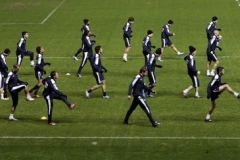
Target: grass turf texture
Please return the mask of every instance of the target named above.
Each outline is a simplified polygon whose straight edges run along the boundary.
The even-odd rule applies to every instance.
[[[221,80],[230,84],[236,91],[240,91],[238,75],[239,49],[239,9],[235,1],[215,0],[206,1],[176,0],[167,1],[151,0],[138,1],[134,0],[129,1],[125,0],[117,1],[105,0],[101,1],[88,0],[76,1],[72,0],[64,1],[58,0],[27,1],[2,0],[0,13],[1,21],[0,29],[2,40],[0,45],[2,49],[9,47],[13,53],[7,58],[9,69],[16,62],[15,55],[16,43],[20,37],[23,30],[27,30],[29,34],[27,49],[34,51],[39,44],[45,48],[45,61],[53,63],[50,67],[45,67],[48,74],[53,70],[57,70],[60,76],[56,83],[60,90],[67,94],[71,102],[77,102],[78,106],[71,112],[62,102],[54,101],[53,120],[57,122],[57,126],[48,126],[45,121],[40,120],[41,116],[46,116],[46,105],[43,98],[37,99],[33,102],[25,102],[23,91],[20,95],[20,101],[15,116],[20,121],[16,122],[8,122],[11,101],[0,101],[1,110],[0,117],[0,149],[1,159],[137,159],[235,159],[240,156],[239,136],[240,130],[239,101],[228,93],[223,93],[218,100],[217,107],[212,116],[214,123],[205,123],[204,121],[210,102],[206,97],[206,87],[211,78],[205,77],[206,67],[206,41],[205,28],[210,21],[212,16],[216,15],[220,18],[217,26],[221,28],[223,39],[220,45],[223,49],[222,53],[217,51],[221,66],[226,67],[226,73]],[[148,29],[152,29],[154,33],[152,40],[153,45],[160,46],[160,27],[170,19],[174,20],[174,25],[169,29],[177,34],[171,39],[180,51],[188,52],[188,46],[193,44],[197,49],[197,68],[202,72],[199,77],[201,86],[199,92],[203,99],[193,99],[193,91],[189,93],[190,98],[184,99],[181,94],[182,90],[191,84],[183,57],[178,58],[174,52],[169,48],[164,51],[162,69],[156,69],[158,83],[155,88],[158,92],[154,99],[146,99],[151,108],[155,120],[162,120],[163,124],[157,128],[153,128],[140,108],[136,109],[130,120],[134,125],[128,126],[122,124],[125,114],[131,103],[126,97],[128,86],[132,79],[138,72],[144,61],[141,51],[141,43]],[[104,48],[102,63],[109,70],[105,75],[107,86],[107,91],[112,99],[102,99],[100,90],[94,91],[91,95],[91,99],[86,99],[84,91],[96,83],[88,63],[82,73],[83,77],[78,79],[75,75],[80,62],[70,59],[81,44],[79,31],[84,18],[90,19],[91,23],[90,28],[98,36],[94,39]],[[132,45],[127,63],[122,62],[122,57],[124,46],[122,38],[122,27],[130,15],[134,17]],[[33,87],[36,83],[33,70],[30,66],[29,59],[25,56],[19,75],[20,79],[29,82],[29,88]],[[61,6],[42,24],[45,19],[62,1]],[[66,72],[72,75],[66,76]],[[145,78],[146,84],[149,79]]]

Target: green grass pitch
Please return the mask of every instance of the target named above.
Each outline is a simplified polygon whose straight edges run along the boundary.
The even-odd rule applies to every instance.
[[[240,155],[240,101],[227,93],[223,93],[218,100],[217,107],[212,115],[213,123],[205,123],[204,120],[210,104],[206,97],[206,88],[210,78],[206,77],[206,46],[207,41],[205,31],[207,25],[215,15],[219,17],[218,27],[222,29],[221,34],[224,38],[219,45],[223,48],[222,52],[216,51],[220,62],[219,66],[224,66],[226,72],[221,81],[229,83],[232,88],[240,92],[239,75],[240,45],[239,36],[240,16],[238,3],[233,0],[171,0],[167,1],[151,0],[48,0],[0,0],[0,30],[1,36],[0,51],[7,47],[11,49],[11,54],[7,59],[9,69],[16,62],[15,55],[16,44],[20,37],[23,30],[27,30],[30,34],[27,43],[27,49],[35,51],[36,46],[41,45],[45,50],[45,61],[52,63],[51,67],[45,66],[48,75],[53,70],[57,70],[59,74],[57,85],[59,89],[68,95],[70,102],[77,102],[77,107],[71,112],[61,101],[54,101],[53,119],[58,126],[49,126],[46,121],[39,119],[43,116],[47,116],[46,103],[42,97],[32,102],[25,102],[23,91],[20,95],[20,101],[15,114],[19,121],[15,122],[8,121],[11,104],[11,100],[7,101],[0,101],[0,160],[17,159],[21,160],[32,159],[87,159],[106,160],[129,159],[133,160],[166,159],[218,160],[223,159],[238,159]],[[167,48],[163,54],[163,69],[156,69],[158,83],[155,89],[157,93],[155,97],[147,100],[155,119],[164,122],[159,127],[153,128],[142,110],[138,107],[129,119],[134,125],[128,126],[121,124],[132,100],[127,100],[127,92],[129,83],[138,72],[144,61],[141,51],[142,40],[149,28],[155,32],[151,42],[154,46],[161,47],[160,36],[161,27],[170,19],[174,20],[174,25],[169,29],[176,34],[171,39],[179,50],[188,53],[188,46],[193,44],[197,49],[197,68],[201,71],[199,92],[204,98],[195,100],[193,91],[189,93],[190,98],[184,99],[181,94],[182,90],[188,87],[191,83],[183,57],[178,58],[171,48]],[[89,62],[83,70],[81,79],[75,75],[81,61],[75,61],[71,58],[80,46],[80,30],[84,18],[90,19],[90,29],[98,36],[94,39],[104,48],[102,63],[109,70],[105,75],[107,86],[107,91],[112,99],[103,99],[100,89],[92,93],[90,99],[85,99],[85,91],[96,83],[91,70]],[[124,45],[122,38],[122,28],[130,15],[134,17],[132,45],[129,55],[129,60],[126,64],[122,60]],[[25,57],[19,73],[20,79],[29,82],[29,89],[37,83],[29,59]],[[66,76],[66,72],[72,75]],[[149,79],[145,78],[146,84]]]

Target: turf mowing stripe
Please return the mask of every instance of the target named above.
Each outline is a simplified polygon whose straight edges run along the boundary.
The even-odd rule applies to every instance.
[[[177,140],[240,140],[240,137],[24,137],[26,136],[21,137],[7,136],[2,136],[4,137],[0,137],[0,139],[163,139],[172,140],[170,139]]]
[[[44,24],[52,15],[65,1],[66,0],[63,0],[50,14],[39,24]]]

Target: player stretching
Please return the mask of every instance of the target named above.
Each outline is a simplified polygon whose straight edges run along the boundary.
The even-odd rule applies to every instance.
[[[102,67],[101,59],[101,55],[103,51],[102,47],[100,46],[96,46],[95,49],[96,54],[95,55],[93,59],[92,70],[93,70],[93,74],[96,80],[97,84],[97,85],[94,86],[85,92],[86,94],[86,98],[90,98],[90,93],[95,90],[101,87],[102,89],[103,98],[108,98],[106,99],[111,98],[107,95],[106,90],[106,84],[105,79],[103,74],[103,70],[106,74],[107,70],[103,65]]]
[[[83,20],[84,24],[81,29],[82,35],[81,39],[82,43],[80,48],[78,50],[74,55],[72,58],[75,60],[78,60],[77,56],[82,52],[84,46],[83,45],[83,40],[86,32],[89,31],[90,32],[90,27],[89,29],[90,21],[87,19],[85,19]],[[96,35],[91,33],[90,34],[90,36],[92,36],[96,37]]]
[[[17,58],[17,65],[19,65],[20,66],[22,62],[24,56],[29,56],[30,58],[30,64],[33,68],[34,64],[34,54],[33,52],[26,49],[26,42],[28,38],[28,36],[29,36],[27,31],[23,31],[22,34],[22,38],[18,41],[17,46],[16,54]]]
[[[216,106],[216,101],[221,93],[226,90],[230,93],[234,95],[236,98],[240,98],[240,97],[239,93],[235,92],[227,83],[222,83],[221,81],[221,77],[224,75],[225,71],[223,67],[217,67],[217,73],[212,79],[209,83],[207,89],[207,94],[208,92],[207,98],[210,99],[211,97],[211,105],[209,109],[208,113],[205,119],[206,122],[212,122],[211,118],[211,114],[212,114]]]
[[[18,93],[23,90],[24,90],[26,96],[26,100],[28,101],[32,101],[35,99],[31,98],[30,94],[28,90],[28,83],[26,82],[24,82],[18,79],[18,75],[17,74],[19,71],[19,66],[15,64],[14,66],[13,64],[13,68],[11,72],[10,71],[6,80],[6,84],[8,85],[8,89],[12,97],[12,105],[10,114],[9,119],[10,120],[17,121],[17,120],[14,116],[15,111],[18,104],[19,97]]]
[[[41,96],[38,95],[38,91],[39,89],[42,85],[43,75],[46,74],[46,70],[45,72],[44,67],[45,65],[49,65],[50,66],[51,64],[47,62],[44,62],[44,58],[43,56],[44,52],[44,48],[40,46],[39,45],[36,49],[36,51],[38,54],[36,58],[35,75],[36,79],[38,80],[38,84],[36,85],[31,89],[29,91],[31,94],[34,90],[34,94],[32,96],[33,98],[37,98]]]
[[[184,54],[184,52],[179,52],[177,48],[175,46],[171,41],[169,37],[172,36],[176,35],[175,34],[175,33],[170,32],[169,28],[173,25],[173,21],[171,20],[169,20],[167,24],[165,24],[162,28],[161,34],[162,48],[162,54],[164,50],[167,46],[171,46],[172,49],[176,52],[178,56],[180,56]],[[161,61],[162,61],[161,56],[159,56],[158,60]]]
[[[76,106],[76,104],[72,104],[68,101],[67,96],[60,91],[58,89],[56,85],[56,79],[58,79],[58,73],[56,71],[52,71],[50,74],[50,76],[44,79],[43,78],[44,90],[42,94],[43,95],[45,100],[46,100],[47,105],[48,117],[48,124],[53,126],[57,124],[56,123],[52,121],[53,103],[53,99],[61,100],[68,106],[70,110],[74,109]]]
[[[131,33],[132,33],[131,25],[134,23],[134,19],[133,17],[129,17],[128,22],[124,25],[123,30],[123,39],[125,43],[125,48],[123,56],[123,61],[126,62],[127,62],[127,58],[130,48],[131,50],[131,45],[130,38],[132,37]]]

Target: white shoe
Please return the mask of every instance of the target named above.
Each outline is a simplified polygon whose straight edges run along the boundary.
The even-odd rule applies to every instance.
[[[9,117],[9,120],[12,121],[16,121],[19,120],[13,117]]]
[[[123,57],[123,61],[126,62],[127,62],[127,58],[125,57]]]
[[[213,77],[215,75],[214,72],[211,72],[210,75],[211,76]]]
[[[34,101],[34,98],[31,98],[30,96],[25,98],[27,99],[25,100],[30,101]]]
[[[75,56],[71,57],[75,60],[77,60],[79,59]]]
[[[107,95],[105,96],[102,97],[108,99],[111,97]]]
[[[1,98],[1,100],[9,100],[9,98]]]
[[[30,63],[31,67],[34,67],[35,66],[34,61],[31,61]]]
[[[90,98],[90,93],[87,91],[85,91],[86,98]]]
[[[164,62],[163,61],[161,58],[157,60],[160,62]]]
[[[187,93],[183,91],[182,93],[185,98],[188,98]]]
[[[179,57],[180,56],[184,54],[184,52],[179,52],[177,53]]]
[[[207,72],[207,76],[210,77],[211,76],[210,72]]]

